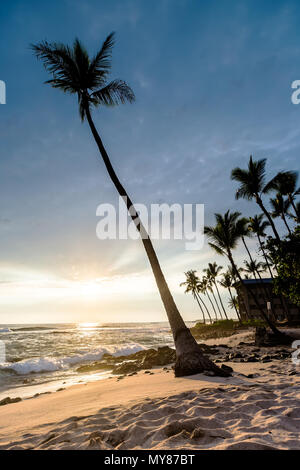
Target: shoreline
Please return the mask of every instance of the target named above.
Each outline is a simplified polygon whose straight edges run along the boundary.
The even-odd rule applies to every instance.
[[[225,378],[208,376],[204,374],[175,378],[171,365],[139,370],[135,372],[69,386],[58,391],[42,394],[0,407],[0,449],[93,449],[97,450],[140,449],[300,449],[300,367],[292,363],[289,350],[282,359],[275,359],[283,353],[273,348],[260,348],[259,355],[269,353],[269,358],[264,362],[261,357],[255,360],[255,345],[244,342],[253,339],[253,331],[247,331],[224,338],[206,340],[206,346],[211,348],[213,361],[220,362],[220,350],[227,365],[233,368],[233,376]]]
[[[139,442],[158,426],[163,428],[166,445],[175,448],[216,448],[239,443],[239,448],[249,448],[249,442],[243,436],[240,426],[242,421],[244,432],[251,433],[252,427],[257,428],[252,421],[258,420],[265,427],[269,412],[268,436],[253,441],[253,448],[270,444],[262,443],[260,439],[271,441],[269,431],[272,431],[272,417],[277,432],[289,434],[284,438],[291,442],[286,444],[272,443],[274,448],[300,448],[300,440],[296,446],[294,432],[286,430],[288,420],[298,436],[300,428],[300,379],[299,372],[287,377],[293,368],[290,362],[275,361],[269,364],[253,363],[242,364],[228,363],[236,370],[230,378],[208,377],[201,374],[183,378],[174,378],[172,371],[161,368],[155,369],[150,374],[140,371],[134,376],[128,376],[121,380],[116,377],[86,384],[75,385],[65,390],[40,396],[0,407],[0,449],[30,449],[48,448],[59,449],[104,448],[108,449],[161,448],[158,440]],[[228,419],[237,421],[232,427],[233,438],[228,439],[216,437],[227,429],[225,421],[220,428],[220,421]],[[209,443],[204,439],[188,438],[187,434],[196,430],[200,436],[199,424],[204,434],[215,435],[215,439],[209,438]],[[123,440],[116,445],[112,445],[112,436],[118,434],[118,428],[123,430]],[[135,426],[140,432],[135,431],[136,446],[133,442],[132,431]],[[278,425],[278,420],[283,420],[282,429]],[[100,435],[91,437],[96,431]],[[135,415],[134,409],[141,410]],[[206,413],[210,410],[211,416]],[[249,373],[252,377],[246,377]]]

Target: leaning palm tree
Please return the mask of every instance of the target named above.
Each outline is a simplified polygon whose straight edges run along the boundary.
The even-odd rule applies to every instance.
[[[274,219],[280,217],[284,223],[288,231],[289,235],[292,233],[286,219],[286,214],[287,216],[290,204],[290,201],[282,196],[281,193],[277,193],[275,198],[271,198],[270,200],[270,204],[272,209],[271,215]]]
[[[214,263],[208,263],[208,267],[205,271],[212,281],[216,289],[220,304],[223,310],[226,319],[228,320],[227,314],[222,301],[216,280],[223,268],[222,266],[218,266],[216,262],[212,262]],[[220,313],[222,319],[222,314],[220,311]]]
[[[81,42],[76,38],[72,47],[59,43],[49,43],[45,41],[31,46],[37,58],[41,60],[52,78],[45,83],[66,93],[77,95],[80,116],[82,121],[87,120],[91,131],[107,171],[119,195],[123,199],[140,235],[154,275],[162,301],[166,311],[173,335],[176,351],[175,377],[201,372],[206,369],[211,369],[217,374],[224,376],[229,375],[204,356],[199,346],[184,322],[173,299],[158,260],[151,241],[127,192],[116,174],[100,136],[97,130],[92,117],[92,108],[103,106],[113,106],[127,102],[132,103],[135,99],[133,91],[124,81],[118,79],[107,82],[108,77],[111,67],[111,58],[114,41],[114,35],[112,32],[105,40],[97,53],[91,59]]]
[[[270,214],[265,207],[262,200],[262,195],[270,192],[272,188],[269,184],[265,184],[265,171],[266,159],[262,159],[254,162],[251,155],[250,157],[247,170],[245,170],[237,167],[231,171],[231,179],[239,182],[240,186],[236,192],[236,199],[243,198],[249,200],[255,199],[255,200],[267,218],[277,240],[280,241],[280,238]]]
[[[204,311],[199,296],[199,291],[198,287],[199,279],[197,275],[196,274],[196,270],[190,270],[184,273],[186,277],[186,281],[181,283],[180,286],[186,286],[185,293],[187,293],[191,292],[193,296],[193,297],[197,302],[202,314],[204,324],[206,323]]]
[[[293,207],[296,218],[298,222],[300,221],[299,214],[296,207],[295,200],[296,196],[300,194],[300,187],[297,188],[298,173],[293,171],[284,171],[279,173],[269,182],[269,188],[273,189],[280,193],[283,196],[287,196],[290,204]]]
[[[210,241],[209,244],[218,254],[225,256],[228,258],[234,271],[236,276],[239,279],[242,289],[244,285],[243,280],[233,258],[232,250],[236,248],[244,232],[245,221],[244,218],[240,218],[241,213],[227,211],[223,216],[220,214],[215,214],[216,222],[216,226],[204,226],[204,232]],[[262,317],[272,330],[278,337],[282,337],[283,335],[275,326],[259,303],[251,288],[249,292],[257,308],[260,312]]]
[[[232,304],[234,308],[239,321],[241,322],[241,318],[238,309],[238,305],[234,302],[234,298],[231,290],[233,286],[233,279],[230,273],[227,270],[227,272],[222,274],[222,279],[219,281],[218,281],[220,285],[224,288],[228,289],[228,290]]]

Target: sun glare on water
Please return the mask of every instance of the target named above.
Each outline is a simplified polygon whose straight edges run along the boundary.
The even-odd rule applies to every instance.
[[[100,324],[96,323],[90,322],[86,322],[84,323],[80,323],[76,326],[80,329],[85,330],[90,330],[95,328]]]

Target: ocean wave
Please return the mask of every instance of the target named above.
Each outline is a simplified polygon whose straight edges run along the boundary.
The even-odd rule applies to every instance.
[[[41,357],[28,359],[13,363],[4,363],[0,364],[0,370],[12,371],[19,375],[25,375],[34,373],[53,372],[68,368],[74,365],[85,362],[101,360],[101,359],[105,353],[115,356],[122,356],[129,355],[138,351],[146,349],[145,347],[137,343],[133,343],[129,344],[125,344],[122,346],[110,346],[99,348],[93,351],[88,352],[68,357]]]
[[[54,330],[58,329],[56,327],[52,327],[48,326],[50,327],[22,327],[12,328],[11,331],[19,332],[26,331],[38,331],[51,330],[55,329]]]

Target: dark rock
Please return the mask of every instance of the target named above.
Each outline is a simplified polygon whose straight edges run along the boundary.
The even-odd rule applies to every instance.
[[[248,357],[244,360],[247,362],[258,362],[258,359],[256,355],[252,355]]]
[[[222,364],[221,367],[222,369],[229,372],[233,372],[233,368],[229,366]]]
[[[0,406],[3,406],[9,404],[16,403],[21,401],[23,400],[19,397],[13,398],[7,397],[3,399],[0,402]]]
[[[140,363],[136,361],[131,361],[133,362],[124,362],[114,367],[112,371],[113,374],[126,374],[134,372],[136,372],[142,368]]]

